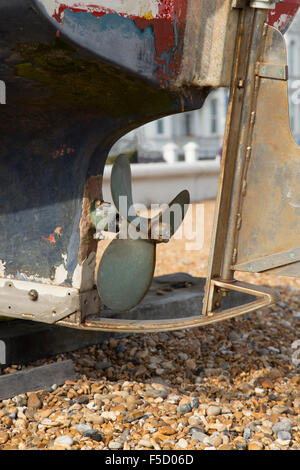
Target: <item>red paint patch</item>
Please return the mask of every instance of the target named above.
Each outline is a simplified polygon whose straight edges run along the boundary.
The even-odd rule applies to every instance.
[[[42,236],[42,239],[49,241],[51,244],[55,244],[56,242],[56,240],[53,234],[50,234],[48,238],[47,238],[44,236]]]
[[[176,74],[181,62],[181,50],[176,51],[177,41],[181,41],[183,37],[185,27],[187,7],[187,0],[160,0],[158,7],[158,16],[152,19],[148,19],[123,13],[119,13],[113,10],[92,4],[81,7],[79,2],[71,7],[63,3],[58,7],[53,16],[59,23],[62,23],[65,10],[70,10],[76,13],[83,12],[89,13],[96,17],[101,17],[107,14],[119,14],[120,16],[127,17],[134,21],[137,26],[141,31],[145,30],[149,26],[153,28],[157,55],[156,60],[162,66],[159,72],[159,79],[170,79],[170,71],[172,75]],[[165,61],[160,58],[164,51],[169,52],[173,46],[174,50],[174,56],[173,63],[167,64],[169,74],[165,76],[161,69],[165,65]],[[55,154],[54,159],[61,155]]]
[[[52,157],[53,159],[57,159],[57,158],[65,156],[66,154],[69,155],[72,153],[75,153],[75,149],[70,147],[67,147],[66,144],[62,144],[64,145],[61,145],[60,149],[59,149],[52,153]]]
[[[62,226],[59,226],[55,228],[54,233],[50,234],[48,238],[44,236],[42,236],[42,240],[43,239],[47,241],[51,244],[56,244],[57,238],[62,236]]]
[[[53,17],[61,24],[64,11],[68,9],[74,12],[82,12],[91,13],[93,16],[100,17],[106,14],[119,14],[120,16],[129,17],[132,19],[138,18],[127,13],[119,13],[118,11],[108,8],[91,4],[83,6],[80,6],[80,2],[76,3],[71,7],[62,2],[54,13]],[[159,0],[158,11],[158,19],[174,20],[176,15],[175,10],[179,0]],[[186,3],[186,0],[183,0],[179,3],[183,4]]]
[[[276,5],[276,7],[274,10],[270,10],[268,21],[268,25],[274,26],[281,31],[285,31],[286,27],[288,26],[292,19],[296,14],[300,5],[300,0],[288,0],[284,2]]]
[[[156,52],[159,57],[165,50],[169,51],[174,45],[175,47],[174,27],[172,22],[165,19],[155,19],[149,20],[139,17],[135,17],[134,21],[138,28],[142,31],[146,29],[146,28],[150,26],[153,28],[156,45]]]

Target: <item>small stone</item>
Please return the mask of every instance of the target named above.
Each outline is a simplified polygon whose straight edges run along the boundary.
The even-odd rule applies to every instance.
[[[179,352],[178,354],[178,358],[183,361],[186,361],[188,359],[188,355],[185,353]]]
[[[118,345],[118,341],[114,338],[113,337],[109,339],[109,346],[111,349],[115,349]]]
[[[14,421],[14,427],[20,429],[25,429],[27,425],[26,420],[24,419],[19,418]]]
[[[112,411],[106,411],[101,414],[102,418],[106,419],[110,421],[116,421],[117,418],[116,413],[115,413]]]
[[[182,449],[186,449],[188,447],[188,443],[185,439],[181,438],[177,443],[177,446]]]
[[[89,413],[85,414],[85,419],[86,421],[94,424],[101,425],[104,423],[104,419],[103,416],[99,416],[98,414],[94,413]]]
[[[9,437],[7,432],[6,432],[2,430],[0,430],[0,444],[5,444],[7,442]]]
[[[151,448],[153,447],[153,443],[149,440],[143,439],[139,441],[138,444],[138,445],[142,447]]]
[[[117,348],[116,347],[116,351],[119,355],[121,352],[121,354],[126,352],[126,348],[123,343],[119,342]]]
[[[247,448],[247,442],[244,438],[240,437],[239,437],[235,439],[234,442],[235,445],[238,450],[246,450]]]
[[[84,424],[79,424],[75,426],[75,429],[81,434],[82,434],[87,431],[91,431],[93,429],[90,425]]]
[[[260,442],[254,441],[248,443],[248,449],[249,451],[253,451],[262,450],[263,449],[263,445]]]
[[[217,448],[223,444],[223,440],[221,435],[217,434],[218,435],[214,435],[210,437],[210,441],[209,441],[211,445]]]
[[[293,407],[294,407],[296,412],[300,414],[300,398],[296,398],[293,402]]]
[[[176,433],[176,431],[170,426],[162,426],[164,427],[160,427],[158,431],[162,434],[167,435],[172,435]]]
[[[191,428],[190,431],[192,439],[195,439],[199,441],[200,442],[207,442],[208,439],[209,441],[209,437],[207,434],[203,433],[201,429],[199,428]]]
[[[120,442],[116,441],[111,441],[108,446],[110,450],[111,449],[114,450],[123,449],[124,444]]]
[[[163,390],[159,390],[153,389],[151,388],[145,392],[145,397],[158,398],[160,397],[164,399],[168,397],[168,393],[167,392]]]
[[[195,415],[192,416],[188,418],[188,423],[193,426],[196,426],[202,424],[202,421],[199,416]]]
[[[137,369],[135,373],[135,377],[137,377],[145,375],[147,373],[147,369],[142,365],[140,365]],[[157,370],[156,373],[158,373]],[[160,375],[159,373],[158,375]]]
[[[212,405],[207,408],[207,416],[217,416],[221,414],[221,409],[220,407],[215,405]]]
[[[230,331],[228,335],[228,339],[231,341],[238,341],[240,339],[240,335],[238,334],[234,331]]]
[[[283,405],[274,405],[272,409],[273,413],[276,413],[280,415],[287,413],[289,410],[287,406]]]
[[[97,361],[95,364],[95,369],[98,370],[103,370],[107,369],[112,366],[112,363],[111,362],[103,361]]]
[[[273,389],[274,387],[274,386],[273,382],[269,379],[264,379],[262,383],[262,387],[265,388]]]
[[[224,444],[220,446],[218,450],[225,451],[233,450],[235,448],[230,444]]]
[[[279,431],[277,435],[277,440],[276,440],[279,444],[284,445],[289,445],[291,440],[291,434],[289,432],[285,431]]]
[[[87,397],[81,397],[78,399],[78,403],[81,404],[88,404],[89,402],[89,398]]]
[[[137,410],[127,413],[124,417],[124,421],[130,423],[137,420],[141,418],[145,415],[144,411]]]
[[[192,411],[192,408],[191,403],[182,403],[184,404],[180,404],[177,408],[177,411],[178,413],[183,415]]]
[[[129,411],[132,411],[136,409],[138,404],[138,401],[136,397],[131,395],[129,395],[126,400],[126,406]]]
[[[281,431],[285,431],[289,432],[291,428],[291,422],[288,420],[284,421],[280,421],[272,426],[272,431],[274,434],[278,434]]]
[[[4,426],[9,428],[11,427],[13,423],[12,419],[8,416],[4,416],[1,420],[2,425],[4,425]]]
[[[169,336],[168,334],[163,333],[159,333],[158,336],[160,341],[168,341],[170,337]]]
[[[85,406],[90,410],[92,410],[97,408],[97,406],[96,406],[94,401],[93,400],[90,402],[87,402],[89,403]]]
[[[243,435],[244,438],[247,442],[251,437],[251,431],[250,427],[246,427],[244,430]]]
[[[157,291],[156,289],[156,294],[161,296],[165,295],[165,292],[163,290],[159,289]]]
[[[240,387],[242,392],[246,394],[251,394],[252,391],[253,393],[253,386],[252,386],[248,383],[247,382],[243,383]]]
[[[39,409],[42,407],[42,403],[38,396],[35,392],[31,392],[33,393],[29,393],[28,396],[27,405],[28,409],[35,410]]]
[[[73,444],[73,440],[70,436],[66,435],[62,435],[64,436],[60,436],[54,440],[54,445],[59,445],[63,447],[71,447]]]
[[[193,359],[189,358],[188,361],[187,359],[185,364],[188,369],[195,370],[197,366],[196,362]]]
[[[199,404],[199,400],[198,398],[194,398],[191,402],[191,405],[192,409],[197,408],[199,407],[200,403]]]
[[[37,421],[39,416],[42,419],[49,418],[49,417],[53,412],[53,410],[51,409],[43,409],[39,411],[35,416],[37,417],[36,419]]]
[[[16,404],[19,407],[23,406],[27,406],[27,399],[25,394],[21,394],[16,396],[13,398],[13,400]]]
[[[88,429],[82,432],[82,436],[89,438],[97,442],[101,442],[103,440],[103,436],[102,435],[98,430],[94,429]]]

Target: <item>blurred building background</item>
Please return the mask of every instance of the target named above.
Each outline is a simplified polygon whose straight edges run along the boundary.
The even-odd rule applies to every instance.
[[[221,151],[225,127],[228,98],[228,89],[221,88],[212,92],[208,97],[202,109],[166,117],[149,123],[126,135],[115,144],[111,150],[110,156],[116,155],[123,152],[137,152],[137,161],[141,163],[166,161],[172,163],[176,161],[183,161],[192,162],[205,159],[214,159]],[[287,48],[289,71],[289,90],[290,124],[291,130],[296,142],[300,145],[300,11],[285,36]]]
[[[300,11],[299,11],[291,27],[286,34],[287,51],[289,71],[289,101],[290,123],[292,133],[297,144],[300,145]]]

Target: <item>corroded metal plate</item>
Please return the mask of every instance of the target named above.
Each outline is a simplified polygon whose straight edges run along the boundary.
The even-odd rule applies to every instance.
[[[300,149],[295,142],[290,132],[287,82],[283,77],[277,80],[271,72],[269,76],[261,77],[257,97],[257,105],[255,122],[249,156],[248,168],[245,174],[244,192],[241,202],[241,226],[238,232],[237,257],[234,269],[252,272],[273,272],[279,274],[294,276],[300,276],[299,250],[300,242],[300,187],[299,183],[300,175]],[[286,56],[284,40],[281,34],[271,27],[267,36],[263,58],[264,64],[271,64],[280,71],[286,64]],[[268,69],[263,63],[261,67]]]

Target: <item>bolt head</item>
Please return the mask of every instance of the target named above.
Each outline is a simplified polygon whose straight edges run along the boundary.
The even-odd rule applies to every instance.
[[[28,295],[30,299],[30,300],[35,301],[37,301],[38,297],[38,293],[35,289],[31,289],[28,293]]]

